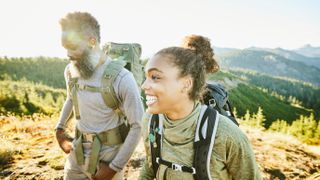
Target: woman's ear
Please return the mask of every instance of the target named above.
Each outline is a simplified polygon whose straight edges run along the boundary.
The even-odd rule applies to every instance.
[[[190,92],[191,88],[192,90],[193,82],[191,76],[186,76],[185,78],[184,76],[183,84],[183,88],[187,90],[187,92]]]

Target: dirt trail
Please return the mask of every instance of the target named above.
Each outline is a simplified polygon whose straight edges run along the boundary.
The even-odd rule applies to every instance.
[[[62,179],[63,171],[63,165],[66,157],[59,148],[54,138],[53,130],[54,122],[49,119],[38,121],[29,121],[22,126],[22,122],[12,118],[4,117],[0,117],[0,154],[5,149],[10,152],[11,157],[5,163],[0,160],[0,179]],[[311,147],[301,143],[292,137],[275,133],[264,132],[260,130],[244,127],[240,127],[248,136],[251,142],[264,179],[320,179],[320,147]],[[142,141],[141,140],[132,157],[129,161],[125,169],[125,179],[132,180],[137,179],[140,170],[145,157]]]

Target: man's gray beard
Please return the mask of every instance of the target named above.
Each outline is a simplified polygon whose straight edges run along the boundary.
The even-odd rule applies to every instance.
[[[79,73],[82,78],[87,79],[88,79],[93,75],[95,68],[92,64],[90,60],[89,52],[87,51],[86,50],[83,54],[81,59],[73,62]]]

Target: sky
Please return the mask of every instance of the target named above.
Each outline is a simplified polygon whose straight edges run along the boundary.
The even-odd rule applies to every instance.
[[[142,58],[148,58],[162,48],[180,45],[184,36],[192,34],[204,35],[210,39],[213,46],[222,47],[238,48],[242,49],[253,46],[267,48],[276,48],[295,49],[307,44],[320,47],[320,1],[316,0],[226,0],[141,0],[48,0],[0,0],[0,57],[28,57],[41,56],[66,58],[66,52],[61,45],[60,39],[61,33],[59,19],[65,16],[68,12],[81,11],[89,12],[99,21],[101,30],[101,44],[111,41],[121,43],[135,42],[142,44]]]

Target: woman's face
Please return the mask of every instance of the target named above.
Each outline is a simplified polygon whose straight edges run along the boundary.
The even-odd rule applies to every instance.
[[[147,64],[145,68],[146,78],[145,82],[142,84],[142,88],[145,92],[146,96],[147,112],[151,114],[165,114],[176,111],[182,108],[184,103],[188,98],[188,92],[186,88],[186,78],[179,77],[179,71],[178,67],[173,65],[169,56],[157,55],[150,59]]]

